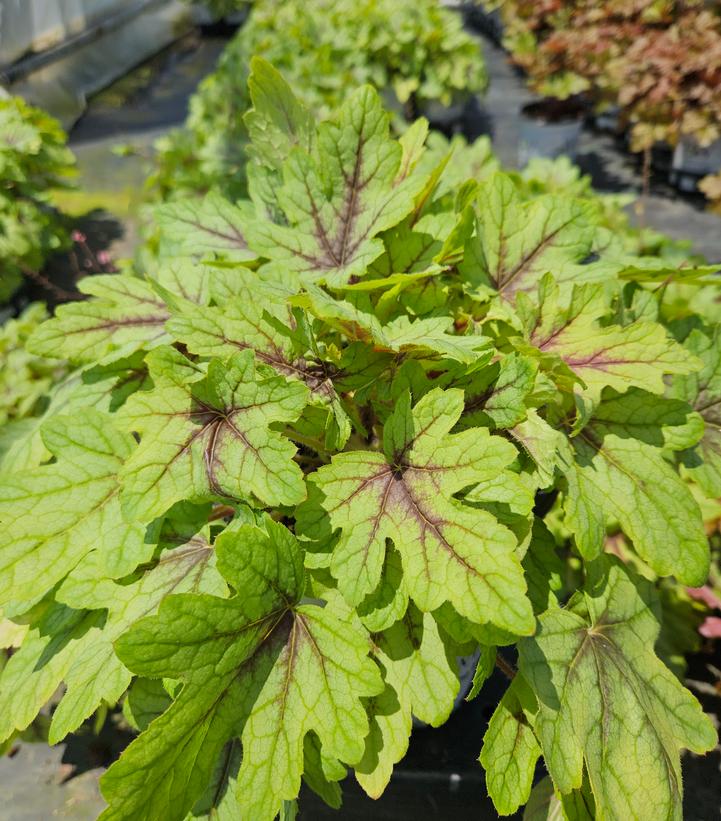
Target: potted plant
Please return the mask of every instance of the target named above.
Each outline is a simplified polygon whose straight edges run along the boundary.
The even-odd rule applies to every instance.
[[[666,605],[659,591],[673,581],[702,586],[708,573],[709,548],[692,486],[705,486],[699,466],[714,457],[698,417],[708,412],[705,369],[719,367],[712,320],[701,316],[688,337],[661,298],[676,281],[703,287],[713,268],[677,268],[655,258],[588,258],[598,232],[597,209],[573,198],[547,194],[526,202],[511,178],[500,172],[450,191],[438,188],[446,158],[430,174],[423,170],[424,121],[395,140],[377,94],[369,85],[348,94],[338,113],[320,125],[266,62],[251,63],[251,110],[246,116],[255,199],[231,202],[218,195],[165,204],[155,214],[164,242],[147,277],[124,274],[84,279],[88,301],[63,306],[31,335],[30,351],[69,360],[78,368],[76,386],[52,397],[42,420],[16,437],[14,468],[0,477],[0,604],[21,637],[0,676],[0,737],[22,731],[64,681],[48,734],[55,744],[102,705],[120,701],[139,735],[100,780],[108,819],[183,821],[189,813],[269,821],[293,816],[301,780],[335,807],[349,766],[368,795],[379,796],[406,750],[414,716],[435,726],[446,720],[459,688],[456,657],[479,650],[472,697],[497,665],[510,679],[482,743],[487,788],[500,814],[510,814],[529,800],[537,761],[542,755],[559,802],[583,804],[597,818],[680,816],[680,751],[713,749],[717,734],[695,699],[654,651]]]
[[[591,86],[589,82],[565,57],[567,48],[555,48],[553,37],[567,25],[570,10],[554,0],[541,3],[508,2],[501,5],[504,23],[504,45],[510,52],[512,61],[527,73],[531,87],[542,95],[542,99],[531,102],[522,108],[519,148],[519,164],[523,165],[533,158],[554,158],[564,154],[574,159],[583,121],[588,109],[586,93]]]

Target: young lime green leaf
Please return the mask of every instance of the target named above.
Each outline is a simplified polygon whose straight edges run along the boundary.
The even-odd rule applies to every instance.
[[[695,285],[718,284],[718,274],[721,268],[718,264],[702,265],[694,265],[684,261],[680,264],[669,265],[668,261],[652,257],[635,257],[631,260],[625,262],[617,274],[620,279],[634,282],[666,284],[673,282],[691,283]]]
[[[664,458],[662,448],[669,445],[666,429],[687,428],[690,409],[684,403],[658,398],[636,390],[601,403],[589,424],[572,439],[573,461],[566,469],[568,495],[565,502],[566,522],[573,532],[578,548],[586,559],[594,558],[602,550],[606,524],[617,520],[641,557],[660,575],[674,575],[685,584],[700,585],[706,580],[709,563],[709,549],[698,506],[687,486]],[[689,428],[690,439],[680,439],[677,448],[693,444],[699,435]]]
[[[380,662],[385,672],[386,690],[367,704],[372,728],[367,738],[364,757],[355,767],[356,777],[362,788],[374,799],[380,796],[390,780],[394,764],[401,760],[407,751],[413,716],[432,726],[440,726],[450,715],[459,686],[455,660],[449,657],[432,614],[423,614],[411,604],[403,618],[379,635],[374,636],[375,656]]]
[[[161,715],[170,705],[172,699],[165,687],[162,680],[137,677],[132,681],[123,703],[123,716],[137,732],[142,732],[149,726],[150,722]]]
[[[599,402],[603,387],[611,387],[620,392],[634,386],[659,394],[665,392],[664,375],[669,374],[686,374],[698,369],[700,364],[696,358],[668,336],[664,328],[655,322],[639,321],[623,326],[600,323],[610,310],[603,285],[591,284],[574,286],[569,307],[563,311],[559,306],[558,287],[549,275],[542,281],[539,291],[540,310],[529,320],[527,327],[530,343],[538,349],[551,367],[554,359],[559,358],[585,385],[581,392],[593,402]]]
[[[466,245],[465,259],[458,269],[468,285],[493,289],[505,300],[512,301],[518,292],[534,291],[545,272],[552,271],[558,283],[605,280],[610,276],[608,267],[599,263],[580,264],[591,251],[595,232],[595,205],[567,197],[541,196],[529,202],[523,200],[511,178],[503,173],[496,173],[478,188],[478,217],[475,234]]]
[[[154,386],[153,390],[134,394],[123,408],[122,413],[127,426],[141,436],[140,446],[122,468],[123,504],[126,515],[135,520],[151,521],[180,500],[203,501],[215,498],[246,499],[256,497],[266,504],[297,504],[306,496],[302,473],[292,459],[296,449],[289,441],[269,427],[272,422],[291,422],[300,415],[307,401],[308,391],[303,385],[274,376],[263,377],[256,373],[252,352],[244,351],[224,360],[212,359],[205,375],[175,349],[161,348],[151,353],[147,359]]]
[[[533,409],[529,409],[525,420],[515,425],[509,432],[512,438],[533,461],[538,477],[539,487],[544,488],[552,484],[555,469],[559,462],[560,455],[569,450],[566,438],[561,431],[554,428]]]
[[[566,609],[554,608],[540,616],[536,636],[519,641],[519,666],[539,701],[534,724],[551,777],[562,794],[581,787],[585,763],[599,818],[681,818],[681,784],[680,749],[687,748],[702,754],[716,744],[716,732],[696,700],[654,654],[653,648],[660,629],[652,610],[652,585],[634,574],[613,557],[605,557],[588,565],[588,580],[584,590],[574,595]]]
[[[315,122],[308,109],[299,102],[286,82],[277,70],[265,60],[256,56],[251,59],[248,87],[253,106],[243,117],[250,139],[247,152],[251,161],[247,168],[249,194],[259,209],[265,209],[270,217],[277,216],[278,190],[282,183],[282,167],[293,147],[299,146],[306,151],[310,151],[315,137]]]
[[[48,421],[42,431],[43,441],[57,461],[34,469],[4,476],[0,482],[0,519],[3,523],[4,547],[0,557],[0,602],[21,601],[42,595],[67,574],[93,549],[100,549],[105,572],[114,577],[124,576],[152,556],[155,546],[150,534],[140,522],[123,520],[120,508],[118,472],[135,447],[132,436],[116,431],[111,416],[89,409],[73,417],[57,416]]]
[[[479,759],[485,771],[486,787],[496,809],[500,815],[510,815],[528,801],[537,761],[542,752],[525,711],[535,711],[535,700],[522,676],[516,675],[494,712],[483,740],[483,746]]]
[[[347,768],[335,759],[330,758],[323,753],[318,736],[313,732],[309,732],[304,738],[304,766],[303,779],[307,785],[331,807],[338,810],[342,804],[342,791],[338,782],[344,779],[347,775]]]
[[[131,674],[115,655],[113,644],[135,621],[156,611],[165,596],[183,592],[204,592],[223,595],[225,587],[215,568],[213,548],[200,537],[195,537],[182,546],[165,552],[156,566],[134,582],[121,584],[104,577],[93,552],[80,569],[83,578],[74,579],[73,575],[62,584],[57,595],[58,600],[74,608],[108,609],[102,631],[96,631],[92,640],[86,641],[75,655],[64,676],[66,691],[53,715],[49,736],[50,743],[56,743],[77,727],[104,701],[111,704],[117,701],[130,684]]]
[[[481,426],[504,429],[511,428],[520,423],[526,418],[527,412],[526,401],[533,389],[538,365],[531,359],[520,354],[512,353],[486,368],[474,371],[466,377],[452,373],[453,385],[464,389],[465,399],[464,410],[460,423],[463,428]]]
[[[299,604],[305,590],[302,554],[295,538],[285,527],[268,520],[264,529],[246,525],[217,539],[218,568],[238,594],[230,599],[188,594],[167,597],[156,616],[141,620],[115,644],[119,657],[129,668],[143,676],[181,678],[185,684],[171,707],[134,741],[100,781],[110,806],[100,818],[180,821],[202,795],[225,743],[240,735],[245,752],[237,777],[237,799],[244,817],[272,821],[282,801],[292,799],[298,792],[303,764],[303,740],[308,731],[316,732],[325,755],[351,763],[361,759],[368,722],[360,700],[382,690],[379,672],[368,656],[370,643],[361,628],[314,604]]]
[[[411,216],[398,225],[386,231],[383,237],[384,251],[368,268],[368,277],[357,283],[347,286],[347,290],[374,290],[383,289],[402,283],[410,285],[414,282],[439,273],[442,269],[434,264],[434,258],[442,249],[442,240],[427,231],[420,230],[417,224],[411,225]]]
[[[183,256],[206,260],[221,259],[242,263],[256,259],[258,255],[248,248],[245,237],[245,227],[252,216],[253,210],[249,203],[233,204],[216,192],[209,192],[201,202],[196,198],[165,203],[154,209],[155,222],[160,232],[161,254],[168,257]]]
[[[672,384],[671,395],[688,402],[704,420],[704,434],[695,448],[682,454],[682,462],[689,476],[700,485],[707,496],[714,498],[721,496],[721,334],[717,325],[710,336],[699,329],[693,330],[684,343],[686,349],[701,360],[703,366],[698,373],[676,378]]]
[[[564,566],[556,550],[556,541],[546,525],[540,518],[534,518],[530,543],[522,562],[528,586],[528,594],[535,612],[542,612],[558,603],[558,596],[564,588]]]
[[[402,561],[399,553],[392,547],[387,547],[381,579],[377,588],[365,597],[357,607],[357,612],[366,628],[372,633],[380,632],[388,628],[403,617],[406,613],[409,601],[409,597],[403,577]]]
[[[295,145],[310,151],[315,129],[315,122],[308,109],[299,102],[282,76],[268,61],[256,56],[251,59],[248,87],[253,106],[243,117],[252,143],[248,151],[257,162],[268,163],[279,168]]]
[[[516,458],[516,450],[501,438],[490,436],[486,428],[450,435],[463,410],[463,393],[458,390],[432,390],[411,410],[409,396],[399,402],[384,428],[384,453],[357,451],[334,455],[331,464],[320,468],[312,477],[325,496],[322,503],[334,528],[341,528],[341,537],[333,552],[330,569],[349,605],[359,604],[380,582],[388,538],[402,557],[405,588],[421,610],[430,612],[449,600],[462,615],[479,622],[490,622],[522,635],[533,631],[533,620],[520,565],[515,553],[515,537],[489,513],[469,508],[451,497],[458,491],[502,472]]]
[[[140,349],[148,349],[170,341],[163,327],[170,314],[169,308],[154,283],[159,284],[164,291],[194,304],[203,304],[208,301],[207,268],[180,261],[160,267],[152,281],[126,275],[98,275],[81,279],[79,290],[93,298],[86,301],[71,302],[58,307],[55,317],[41,324],[28,340],[28,349],[42,356],[66,358],[77,364],[94,363],[111,354],[115,359],[127,356]]]
[[[335,119],[318,126],[316,150],[309,152],[297,147],[292,150],[284,167],[284,183],[277,198],[289,224],[274,224],[256,219],[247,225],[246,234],[251,248],[278,266],[300,273],[306,281],[343,285],[353,276],[362,275],[369,264],[383,252],[383,244],[378,235],[399,222],[413,209],[415,196],[426,180],[423,175],[413,173],[405,179],[398,179],[403,153],[400,144],[389,136],[388,116],[384,111],[377,93],[370,86],[365,86],[349,96]]]
[[[472,686],[464,700],[470,701],[476,698],[485,683],[491,676],[495,668],[495,663],[497,651],[495,646],[483,645],[479,647],[479,656],[472,682]]]
[[[351,341],[361,341],[372,344],[376,351],[407,355],[423,355],[425,359],[431,353],[466,363],[488,360],[492,354],[488,349],[489,340],[481,336],[459,336],[447,332],[454,328],[451,317],[438,317],[412,320],[404,314],[383,326],[375,315],[361,311],[350,303],[334,299],[320,288],[308,284],[304,294],[293,299],[293,303],[306,308],[325,323],[341,333]]]

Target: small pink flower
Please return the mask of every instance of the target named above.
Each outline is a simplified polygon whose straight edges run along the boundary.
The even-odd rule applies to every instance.
[[[82,243],[86,242],[86,236],[79,230],[76,229],[72,231],[71,236],[73,242],[78,243]]]
[[[702,587],[696,588],[687,588],[687,593],[694,599],[705,603],[709,608],[721,610],[721,600],[717,597],[713,591],[707,584]]]
[[[721,618],[715,617],[707,617],[699,628],[699,633],[706,638],[721,638]]]

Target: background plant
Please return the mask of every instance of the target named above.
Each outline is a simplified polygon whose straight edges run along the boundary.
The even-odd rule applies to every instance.
[[[692,136],[700,146],[708,146],[721,136],[721,16],[705,9],[693,8],[682,13],[668,28],[647,27],[629,46],[625,58],[618,66],[619,101],[632,125],[632,148],[640,150],[662,140],[675,145],[682,136]]]
[[[81,281],[89,300],[63,306],[34,332],[28,347],[36,354],[67,358],[76,368],[72,383],[55,391],[41,423],[13,441],[12,463],[3,462],[0,510],[7,536],[0,572],[0,603],[12,623],[27,623],[27,633],[0,676],[0,735],[6,738],[26,727],[62,681],[66,688],[48,729],[51,742],[59,741],[104,703],[122,702],[139,735],[102,779],[107,819],[184,819],[188,814],[271,819],[298,794],[301,778],[335,807],[348,766],[369,795],[380,795],[407,747],[413,716],[436,726],[446,720],[458,690],[456,656],[481,648],[472,696],[498,663],[513,676],[482,743],[487,786],[500,814],[528,801],[539,755],[570,818],[579,805],[597,817],[643,817],[650,805],[662,817],[681,817],[680,750],[713,748],[717,735],[696,701],[654,651],[676,656],[665,617],[666,588],[705,583],[710,553],[698,502],[718,480],[714,453],[717,350],[714,308],[694,314],[670,289],[717,289],[713,266],[677,267],[660,258],[631,256],[597,242],[600,210],[582,199],[545,193],[526,200],[512,177],[497,172],[450,188],[443,183],[447,156],[430,173],[423,168],[427,124],[421,119],[396,141],[378,95],[367,85],[350,94],[337,113],[320,126],[267,63],[255,60],[249,81],[254,108],[247,114],[253,199],[234,203],[215,196],[159,206],[155,216],[169,252],[147,277],[101,275]],[[545,521],[533,512],[540,490],[556,501]]]
[[[432,0],[409,1],[371,0],[335,2],[324,0],[314,3],[311,15],[304,4],[295,0],[288,3],[256,2],[247,22],[227,47],[215,72],[203,81],[191,100],[186,127],[158,141],[158,170],[152,181],[163,197],[217,189],[232,197],[246,195],[245,148],[248,139],[241,116],[251,106],[247,91],[248,61],[253,54],[263,54],[290,77],[305,103],[321,117],[339,105],[348,89],[368,81],[389,94],[401,110],[406,109],[412,116],[430,100],[449,105],[457,96],[481,92],[487,82],[479,44],[463,31],[460,17]]]
[[[66,146],[66,136],[58,122],[39,109],[29,106],[17,97],[0,97],[0,233],[0,301],[5,301],[18,287],[24,273],[35,273],[42,269],[47,256],[68,244],[68,233],[61,217],[50,203],[50,190],[67,186],[75,171],[73,154]]]
[[[629,48],[640,39],[652,39],[685,18],[694,19],[704,14],[704,2],[677,2],[670,0],[649,3],[645,0],[624,3],[613,0],[598,4],[587,0],[549,0],[539,3],[510,0],[495,3],[501,10],[504,22],[504,43],[511,53],[514,62],[526,71],[535,90],[547,96],[563,98],[582,92],[586,93],[594,104],[601,106],[618,103],[618,94],[627,84],[622,72],[633,67],[633,61],[626,56]]]

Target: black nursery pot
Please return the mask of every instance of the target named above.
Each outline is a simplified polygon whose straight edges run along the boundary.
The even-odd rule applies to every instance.
[[[562,155],[575,159],[578,149],[578,143],[587,107],[576,97],[563,100],[555,98],[545,98],[525,105],[521,110],[521,123],[519,143],[519,165],[524,166],[533,157],[553,159]]]

